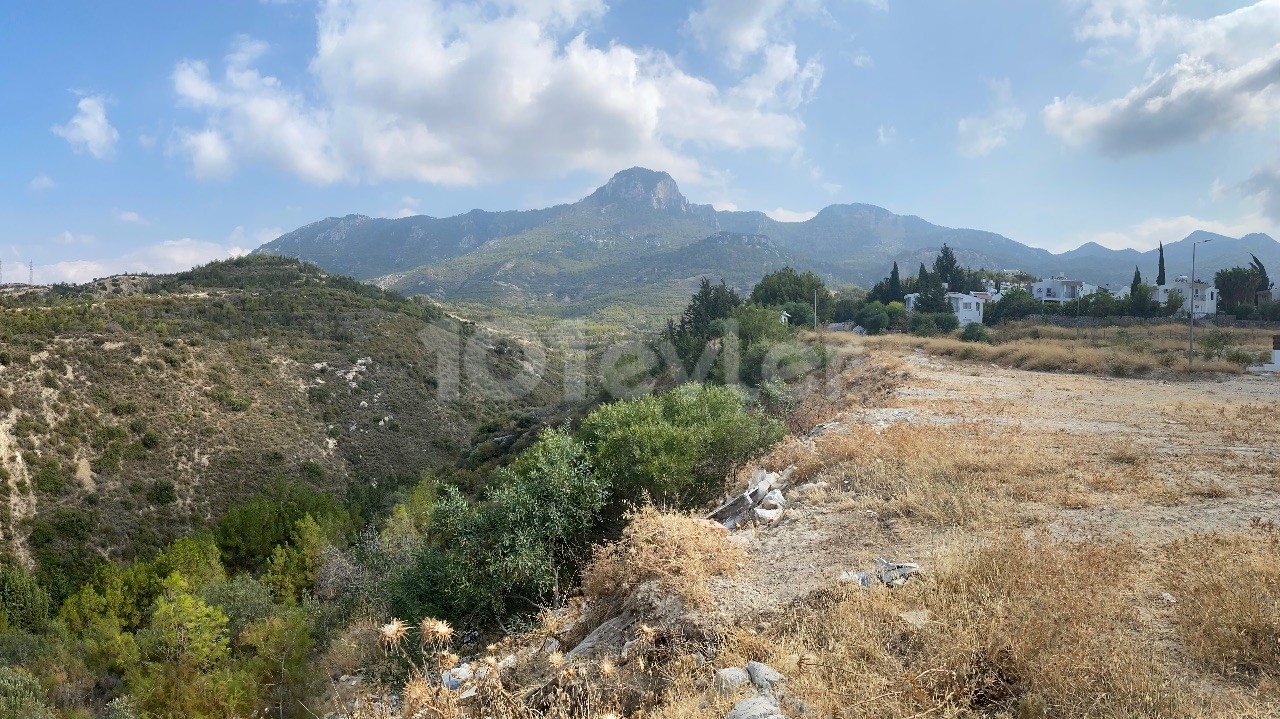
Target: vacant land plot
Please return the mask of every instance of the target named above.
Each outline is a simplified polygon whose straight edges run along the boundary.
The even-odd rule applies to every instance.
[[[793,440],[765,462],[773,469],[796,465],[794,486],[804,484],[778,526],[746,534],[748,571],[711,582],[728,635],[713,663],[735,667],[750,659],[770,663],[788,675],[791,701],[818,716],[1220,717],[1280,716],[1280,379],[1231,374],[1177,381],[1031,372],[955,361],[874,338],[861,345],[865,360],[845,376],[851,398],[864,375],[882,384],[888,367],[899,383],[883,400],[846,406],[818,437]],[[723,716],[739,697],[718,695],[693,673],[677,681],[655,717]],[[842,572],[869,568],[876,556],[921,563],[922,574],[902,588],[866,590],[838,581]]]
[[[1070,328],[1019,322],[990,329],[991,343],[963,342],[953,337],[918,337],[907,335],[891,335],[871,339],[884,347],[922,349],[933,355],[1030,370],[1086,373],[1121,377],[1150,374],[1172,377],[1209,373],[1243,374],[1246,366],[1268,361],[1274,330],[1197,328],[1194,362],[1189,373],[1187,363],[1188,327],[1170,324],[1128,327]]]

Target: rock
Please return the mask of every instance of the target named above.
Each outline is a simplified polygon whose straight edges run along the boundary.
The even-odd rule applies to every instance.
[[[768,524],[774,524],[780,520],[783,511],[780,507],[775,509],[755,508],[754,513],[758,521]]]
[[[762,690],[768,690],[774,683],[782,682],[785,678],[781,673],[769,665],[753,661],[746,664],[746,671],[752,683],[758,688]]]
[[[1173,604],[1177,602],[1176,598],[1168,592],[1163,592],[1160,596],[1161,599],[1167,603]]]
[[[750,677],[744,669],[736,667],[729,667],[717,671],[712,685],[722,696],[728,696],[736,693],[750,682]]]
[[[727,715],[725,719],[786,719],[778,706],[771,697],[753,697],[739,701]]]

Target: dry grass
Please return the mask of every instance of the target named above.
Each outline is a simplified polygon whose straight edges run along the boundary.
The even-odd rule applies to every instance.
[[[711,577],[733,575],[745,560],[742,549],[728,541],[724,528],[714,523],[688,516],[662,513],[650,506],[632,514],[620,541],[598,547],[583,576],[583,594],[592,599],[623,596],[642,583],[657,581],[665,591],[675,594],[694,606],[704,606],[712,600],[704,582]]]
[[[805,702],[813,716],[855,717],[988,716],[1031,717],[1157,717],[1192,716],[1216,709],[1179,682],[1163,664],[1154,647],[1134,636],[1134,614],[1124,591],[1126,573],[1135,557],[1126,545],[1057,544],[1038,538],[1005,537],[950,550],[930,575],[899,590],[838,589],[814,598],[787,620],[761,634],[743,630],[731,635],[716,660],[716,666],[739,666],[748,659],[770,663],[789,675],[787,695]],[[677,686],[667,710],[650,715],[658,719],[712,716],[692,709],[724,702],[696,685]],[[903,619],[903,612],[927,612],[928,621],[920,628]],[[1230,717],[1229,707],[1216,707]]]
[[[997,431],[984,423],[958,423],[950,425],[918,425],[902,423],[880,429],[859,423],[818,438],[812,446],[799,441],[783,445],[765,460],[765,466],[782,467],[794,464],[793,482],[826,481],[831,487],[830,495],[842,501],[841,508],[873,511],[881,516],[901,517],[933,527],[996,528],[1023,525],[1029,516],[1029,504],[1046,503],[1062,506],[1080,506],[1079,496],[1090,491],[1088,480],[1096,476],[1088,460],[1064,461],[1072,456],[1070,448],[1052,446],[1011,427]]]
[[[1176,598],[1175,625],[1179,639],[1188,654],[1225,676],[1253,682],[1269,678],[1273,686],[1280,677],[1280,534],[1273,523],[1255,520],[1256,531],[1249,535],[1220,535],[1195,537],[1175,543],[1169,549],[1170,561],[1165,581]],[[1280,702],[1280,690],[1275,697]]]
[[[874,339],[881,344],[924,349],[931,354],[1037,371],[1066,371],[1116,376],[1144,374],[1160,366],[1185,374],[1186,329],[1175,325],[1140,326],[1127,328],[1115,327],[1081,329],[1078,337],[1074,328],[1026,323],[1013,323],[992,328],[994,344],[966,343],[950,337],[926,338],[903,335],[891,335]],[[1272,330],[1230,330],[1240,349],[1257,356],[1270,347]],[[1226,360],[1198,358],[1194,367],[1196,372],[1239,374],[1244,371],[1244,365]]]

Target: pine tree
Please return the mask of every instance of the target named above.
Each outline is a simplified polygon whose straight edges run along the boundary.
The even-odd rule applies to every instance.
[[[947,291],[943,286],[941,275],[937,273],[930,273],[922,266],[918,289],[920,295],[914,307],[915,311],[922,312],[948,312],[951,308],[946,296]]]
[[[1162,286],[1166,284],[1166,271],[1164,251],[1162,241],[1159,246],[1158,273],[1156,283],[1157,286]]]
[[[1142,280],[1139,268],[1135,266],[1135,273],[1131,285],[1131,294],[1135,295],[1139,292],[1139,288],[1142,284]]]
[[[903,297],[900,274],[898,264],[894,261],[888,283],[888,298],[886,302],[897,301],[901,301]]]
[[[944,243],[939,254],[934,263],[933,273],[939,275],[939,281],[953,290],[958,290],[959,266],[955,253],[948,245]]]

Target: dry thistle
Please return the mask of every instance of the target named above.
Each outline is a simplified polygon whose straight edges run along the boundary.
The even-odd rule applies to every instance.
[[[658,633],[658,630],[643,623],[638,628],[637,632],[647,640],[652,641]]]
[[[612,676],[616,671],[616,667],[612,661],[608,659],[604,659],[598,664],[598,669],[601,676],[607,678]]]
[[[547,661],[550,666],[557,668],[563,666],[565,662],[564,655],[558,651],[554,651],[547,656]]]
[[[428,617],[423,619],[420,625],[421,634],[424,640],[430,638],[443,643],[447,643],[453,635],[453,628],[445,621]]]
[[[388,649],[398,647],[400,643],[406,635],[408,629],[406,624],[399,619],[393,618],[386,624],[379,628],[379,634],[382,641]]]
[[[432,688],[430,684],[423,675],[417,675],[405,685],[403,694],[406,707],[413,711],[426,706],[430,700],[432,695]]]

